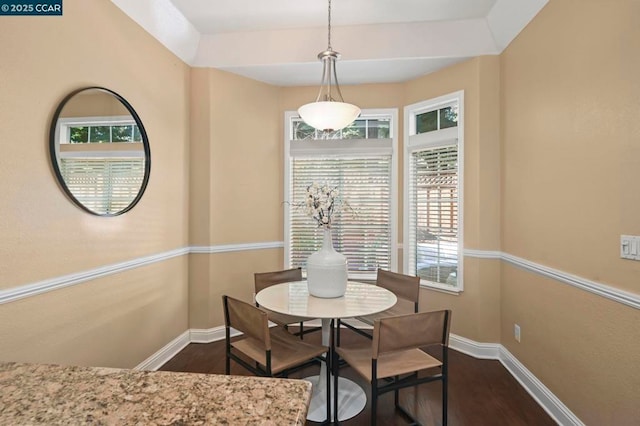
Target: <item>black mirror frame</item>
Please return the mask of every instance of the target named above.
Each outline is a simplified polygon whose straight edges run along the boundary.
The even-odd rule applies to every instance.
[[[51,163],[59,185],[72,202],[83,210],[93,215],[104,217],[112,217],[121,215],[132,209],[139,201],[142,197],[148,184],[151,168],[151,161],[150,148],[147,134],[143,124],[140,118],[132,106],[121,96],[117,93],[107,88],[96,86],[90,86],[75,90],[68,94],[59,104],[53,116],[50,128],[49,137],[49,150]],[[123,104],[135,121],[140,131],[145,157],[145,170],[142,183],[137,195],[127,207],[115,213],[98,213],[88,208],[84,205],[72,194],[62,176],[56,155],[56,131],[58,120],[63,109],[69,100],[79,93],[88,90],[97,90],[105,92],[113,96]]]

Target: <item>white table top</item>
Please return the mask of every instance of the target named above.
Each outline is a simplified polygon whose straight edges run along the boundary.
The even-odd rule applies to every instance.
[[[320,298],[309,295],[306,281],[299,281],[274,285],[260,291],[256,296],[256,301],[262,306],[272,311],[292,315],[313,318],[347,318],[368,315],[386,310],[396,304],[397,298],[392,292],[384,288],[371,284],[349,281],[347,287],[345,296],[337,298]]]

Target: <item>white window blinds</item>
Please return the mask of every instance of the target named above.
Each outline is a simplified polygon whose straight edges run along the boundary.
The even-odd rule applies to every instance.
[[[292,205],[290,209],[290,266],[305,268],[308,256],[320,249],[322,242],[322,231],[303,211],[294,206],[305,200],[307,186],[314,182],[327,183],[331,186],[337,186],[342,197],[347,200],[354,211],[343,210],[334,217],[332,232],[335,249],[347,257],[350,276],[355,277],[374,273],[378,268],[389,269],[391,262],[391,155],[351,158],[325,158],[321,157],[299,158],[295,157],[291,159],[292,178],[291,183]]]
[[[138,194],[143,181],[145,169],[144,158],[130,158],[71,157],[67,158],[61,158],[60,169],[67,187],[74,197],[90,210],[98,212],[118,212],[128,207]]]
[[[409,247],[409,268],[423,279],[433,282],[457,286],[458,252],[458,207],[459,203],[458,188],[458,147],[454,140],[451,145],[420,149],[412,152],[410,160],[409,203]]]

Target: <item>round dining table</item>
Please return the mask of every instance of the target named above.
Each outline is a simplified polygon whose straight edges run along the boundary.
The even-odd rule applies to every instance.
[[[397,299],[393,292],[373,284],[351,281],[347,283],[345,295],[337,298],[320,298],[309,295],[306,280],[274,285],[260,291],[256,296],[256,302],[264,308],[280,313],[303,317],[311,319],[322,319],[322,344],[329,347],[333,353],[334,348],[330,346],[334,339],[330,339],[331,323],[332,319],[342,319],[368,315],[380,312],[390,308],[397,303]],[[353,417],[362,411],[366,404],[366,395],[363,389],[353,381],[340,376],[339,381],[338,408],[338,419],[343,421]],[[333,380],[326,384],[326,363],[322,361],[320,375],[305,378],[313,383],[313,393],[306,419],[316,422],[325,422],[326,415],[327,386],[332,386]]]

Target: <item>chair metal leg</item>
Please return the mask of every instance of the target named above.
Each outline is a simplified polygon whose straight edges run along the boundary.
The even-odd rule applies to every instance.
[[[223,298],[223,306],[225,313],[225,374],[230,376],[230,368],[231,346],[231,339],[229,323],[228,319],[229,315],[227,303],[228,300],[226,294]]]
[[[447,405],[448,396],[447,398],[448,390],[447,378],[446,375],[443,379],[442,384],[442,402],[443,422],[443,426],[447,425]]]
[[[334,389],[333,398],[333,422],[336,426],[340,424],[338,408],[339,408],[338,404],[339,398],[338,399],[339,391],[338,389],[339,385],[339,369],[337,365],[338,363],[338,355],[335,355],[334,358],[335,364],[333,376],[334,384],[333,391]]]
[[[443,426],[447,426],[447,422],[448,388],[448,347],[443,345],[442,354],[443,361],[442,374],[442,400],[443,422]]]
[[[394,403],[396,408],[400,407],[399,406],[399,389],[396,389],[394,392]],[[399,378],[399,376],[395,376],[394,378],[394,382],[397,382]]]
[[[370,422],[371,426],[376,426],[377,416],[378,383],[377,372],[377,359],[373,358],[371,364],[371,379],[370,383],[371,395],[371,403]]]
[[[371,386],[371,414],[370,412],[371,417],[370,422],[371,426],[375,426],[376,425],[377,417],[377,398],[378,400],[377,384],[372,381]]]

